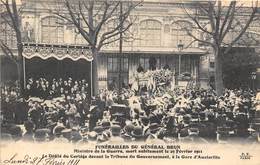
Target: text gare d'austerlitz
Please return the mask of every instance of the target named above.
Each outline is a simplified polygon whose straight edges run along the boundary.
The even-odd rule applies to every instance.
[[[81,159],[90,158],[136,158],[151,159],[149,158],[169,159],[173,158],[180,159],[220,159],[220,157],[216,155],[208,156],[210,155],[199,155],[203,152],[200,150],[181,149],[180,145],[166,145],[168,146],[160,145],[151,145],[145,144],[147,145],[96,145],[95,150],[87,149],[74,149],[74,153],[77,153],[75,154],[71,154],[70,157],[73,158],[83,158]],[[150,153],[161,154],[163,155],[138,155],[140,154],[144,153],[142,154]],[[172,154],[178,154],[180,155],[171,156],[171,157],[165,153]],[[190,156],[184,154],[192,154],[194,153],[196,155]],[[135,155],[119,155],[121,154],[137,154]],[[109,157],[104,156],[104,154],[110,154]],[[89,155],[84,155],[84,154],[88,154]],[[99,151],[101,150],[102,152]]]

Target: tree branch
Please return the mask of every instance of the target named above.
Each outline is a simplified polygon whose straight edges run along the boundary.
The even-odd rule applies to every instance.
[[[105,42],[104,41],[99,49],[104,46],[115,42],[121,39],[120,38],[119,36],[118,38]]]
[[[224,31],[224,27],[223,26],[222,35],[220,37],[220,41],[224,41],[222,40],[224,39],[226,35],[229,31],[230,30],[234,19],[235,13],[236,1],[232,2],[234,3],[232,7],[231,14],[230,15],[228,24],[225,30]]]
[[[257,7],[257,3],[256,1],[256,6],[252,8],[253,11],[252,12],[249,19],[246,24],[239,33],[239,35],[232,41],[227,49],[226,48],[224,54],[226,54],[230,51],[232,47],[242,36],[246,31],[253,20],[256,14],[258,8]]]
[[[87,41],[91,46],[93,45],[92,40],[90,38],[89,33],[85,30],[81,26],[79,22],[80,21],[76,21],[78,20],[76,19],[74,14],[68,1],[69,0],[65,0],[65,4],[67,9],[68,9],[69,13],[69,15],[71,18],[73,24],[74,24],[81,34]]]
[[[213,2],[208,2],[209,4],[209,18],[212,30],[212,33],[215,34],[216,32],[216,27],[215,22],[213,17],[214,13],[213,15],[214,9],[214,4],[211,3]]]
[[[5,55],[12,59],[16,64],[18,63],[17,58],[16,60],[15,56],[10,48],[1,40],[0,41],[0,46]]]
[[[197,26],[200,30],[208,34],[212,35],[213,34],[202,27],[197,19],[189,14],[185,7],[182,5],[182,7],[186,14]]]
[[[1,17],[4,19],[5,23],[7,23],[10,27],[11,28],[14,30],[14,27],[12,23],[10,23],[10,21],[4,16]],[[11,20],[11,22],[12,22],[12,21]]]
[[[118,35],[121,33],[125,33],[132,25],[132,23],[129,23],[131,24],[127,24],[129,25],[120,31],[118,31],[117,32],[113,30],[115,32],[111,33],[109,33],[111,34],[102,38],[101,38],[100,42],[99,40],[98,50],[102,48],[100,47],[102,47],[104,42],[109,39]],[[117,29],[119,30],[119,28]]]
[[[94,30],[94,28],[95,27],[91,26],[90,25],[85,17],[85,16],[82,10],[84,10],[82,8],[81,1],[79,1],[79,11],[82,18],[84,22],[88,27],[89,29]]]
[[[230,15],[231,10],[235,4],[235,1],[232,1],[229,6],[228,9],[228,10],[226,14],[223,22],[221,27],[220,31],[219,35],[220,33],[220,36],[222,36],[224,28],[225,27]]]

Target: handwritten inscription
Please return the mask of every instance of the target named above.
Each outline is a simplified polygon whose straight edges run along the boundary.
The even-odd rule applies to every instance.
[[[2,163],[8,165],[14,164],[17,165],[17,164],[22,165],[22,164],[37,165],[78,165],[80,161],[80,159],[63,159],[61,155],[57,155],[53,156],[54,155],[46,156],[48,155],[43,155],[40,157],[32,157],[29,155],[24,155],[23,157],[19,158],[17,153],[13,154],[15,155],[10,156],[10,158],[8,159],[2,160],[1,165]]]
[[[252,155],[251,155],[248,153],[241,153],[240,158],[241,159],[251,159]]]

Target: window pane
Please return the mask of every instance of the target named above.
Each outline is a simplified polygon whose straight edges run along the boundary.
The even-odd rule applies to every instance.
[[[115,72],[118,71],[118,59],[117,58],[113,58],[113,64],[112,62],[113,68],[114,73]]]
[[[3,22],[2,22],[0,27],[1,27],[0,31],[1,31],[0,35],[0,39],[3,40],[4,43],[8,45],[7,46],[12,48],[12,49],[16,47],[17,46],[16,43],[17,45],[16,35],[14,31],[7,23]]]
[[[108,66],[108,71],[112,71],[113,69],[112,58],[108,58],[108,62],[107,66],[108,64],[107,68]]]
[[[123,58],[122,65],[122,69],[124,72],[128,72],[128,58]]]
[[[189,46],[194,46],[192,45],[194,44],[190,45],[192,43],[193,39],[192,37],[188,36],[186,31],[180,28],[182,27],[178,26],[175,22],[172,26],[171,37],[172,35],[171,39],[172,37],[172,46],[177,47],[177,45],[181,43],[186,46],[191,45]]]
[[[148,20],[143,22],[142,22],[140,26],[141,26],[140,30],[141,46],[160,46],[161,44],[161,25],[158,21],[152,20]]]
[[[42,42],[49,43],[60,43],[64,42],[64,29],[63,25],[59,24],[63,21],[61,19],[54,17],[47,17],[42,20]]]

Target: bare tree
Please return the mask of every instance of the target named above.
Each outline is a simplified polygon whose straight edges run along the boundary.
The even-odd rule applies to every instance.
[[[10,28],[14,31],[17,45],[17,51],[12,47],[5,42],[4,40],[0,39],[0,46],[4,54],[9,57],[13,61],[14,61],[17,66],[18,79],[19,83],[18,83],[20,91],[20,95],[23,96],[24,87],[23,72],[23,59],[22,55],[23,51],[22,37],[21,26],[21,15],[22,5],[19,9],[17,6],[16,0],[10,0],[12,1],[6,0],[1,0],[1,23],[7,24]],[[17,55],[14,54],[18,53],[17,54]],[[6,29],[1,29],[4,30]]]
[[[141,3],[134,3],[129,1],[99,0],[80,0],[76,1],[64,0],[64,8],[53,12],[61,18],[67,21],[67,23],[74,25],[77,30],[86,41],[89,46],[90,46],[93,57],[93,63],[92,67],[93,77],[93,81],[90,83],[93,83],[93,93],[95,96],[98,92],[98,60],[101,48],[109,44],[120,40],[120,34],[127,32],[134,22],[129,21],[130,13]],[[114,22],[113,28],[107,29],[105,31],[105,28],[110,21]],[[123,2],[123,9],[124,10],[120,11],[120,6]]]
[[[209,2],[199,3],[196,5],[196,9],[199,14],[197,15],[193,13],[193,15],[183,4],[182,6],[185,12],[189,19],[193,22],[196,29],[208,36],[209,40],[207,40],[200,38],[193,34],[189,28],[183,27],[186,31],[188,35],[198,42],[212,47],[214,53],[215,59],[215,83],[217,95],[223,94],[224,85],[223,84],[223,72],[222,74],[223,66],[223,62],[225,55],[229,53],[231,49],[241,38],[249,27],[252,22],[256,20],[257,16],[258,2],[252,3],[252,7],[247,7],[239,6],[237,1],[231,1],[228,6],[223,5],[221,1],[214,2],[210,1]],[[233,38],[226,43],[226,39],[233,30],[237,32]],[[208,22],[209,28],[201,23],[201,19],[204,17]],[[241,12],[244,8],[246,11]]]

